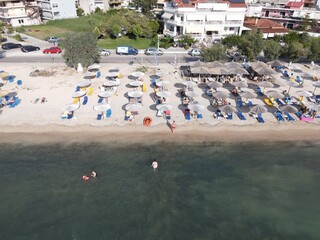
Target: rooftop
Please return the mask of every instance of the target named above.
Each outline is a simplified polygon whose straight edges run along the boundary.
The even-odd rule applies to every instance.
[[[289,32],[289,31],[280,24],[271,20],[267,19],[247,19],[244,21],[244,25],[249,28],[253,29],[262,30],[264,34],[265,33],[279,33],[284,32],[282,33]]]

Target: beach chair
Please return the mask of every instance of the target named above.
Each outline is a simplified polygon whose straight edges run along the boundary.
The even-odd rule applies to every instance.
[[[98,103],[102,103],[103,102],[103,98],[99,98]]]
[[[275,101],[279,106],[283,106],[284,104],[280,99],[276,98]]]
[[[17,80],[17,85],[21,86],[22,84],[22,80]]]
[[[146,92],[147,90],[147,85],[144,83],[142,86],[142,92]]]
[[[184,115],[185,113],[185,119],[187,120],[191,120],[191,116],[190,109],[185,109]]]
[[[86,105],[88,102],[88,96],[84,96],[84,99],[82,105]]]
[[[68,113],[67,118],[68,119],[72,119],[74,114],[73,110],[71,113]]]
[[[288,121],[293,122],[296,120],[287,112],[284,112],[285,117]]]
[[[242,112],[238,110],[236,113],[240,120],[246,120],[246,119]]]
[[[90,87],[88,91],[88,95],[91,96],[92,96],[94,89],[93,87]]]
[[[68,115],[68,113],[70,112],[66,111],[65,112],[61,114],[61,119],[67,119]]]
[[[76,104],[79,103],[79,98],[75,98],[72,103],[72,104]]]
[[[302,113],[299,111],[298,110],[295,114],[299,117],[300,120],[302,116]]]
[[[287,70],[284,70],[283,72],[283,76],[288,77],[289,77],[289,74]]]
[[[96,78],[100,78],[101,76],[101,72],[99,70],[96,74]]]
[[[236,103],[237,107],[241,108],[243,105],[243,104],[242,100],[238,98]]]
[[[281,112],[280,111],[276,111],[274,114],[277,120],[281,122],[284,122],[285,120],[283,117]]]
[[[164,111],[166,121],[167,120],[171,120],[171,111],[170,110],[166,110],[167,111]]]
[[[14,82],[14,77],[13,76],[9,76],[8,79],[9,82],[12,83]]]
[[[217,109],[215,113],[214,112],[214,117],[218,119],[223,118],[224,118],[223,113],[222,115],[221,110]]]
[[[263,96],[264,94],[259,86],[257,89],[257,93],[259,96]]]
[[[303,83],[303,81],[300,76],[297,76],[295,80],[295,81],[299,83],[299,85],[302,85]]]
[[[109,108],[106,112],[106,118],[110,118],[112,114],[112,110],[110,109]]]
[[[203,115],[199,113],[197,115],[197,119],[203,119]]]
[[[97,115],[97,120],[101,120],[102,118],[102,114],[101,113]]]
[[[226,119],[231,120],[233,119],[233,114],[227,114],[227,115]]]
[[[81,87],[79,86],[76,87],[76,92],[80,91],[81,89]]]
[[[15,98],[14,102],[8,106],[10,107],[8,108],[13,108],[17,106],[17,104],[18,106],[21,101],[19,98]]]
[[[248,101],[247,104],[247,106],[252,107],[250,106],[254,106],[253,105],[252,101]]]
[[[263,118],[262,119],[262,114],[260,113],[258,113],[256,118],[259,123],[264,123],[265,122]]]

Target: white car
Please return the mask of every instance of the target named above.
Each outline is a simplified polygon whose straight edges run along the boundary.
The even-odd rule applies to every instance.
[[[148,48],[145,50],[145,54],[148,55],[154,55],[155,53],[159,56],[163,55],[163,51],[159,49],[155,48]]]
[[[190,49],[189,54],[192,56],[200,56],[201,54],[201,50],[196,48],[191,50]]]
[[[100,51],[100,55],[104,56],[108,56],[112,53],[110,51],[102,48],[100,48],[99,51]]]

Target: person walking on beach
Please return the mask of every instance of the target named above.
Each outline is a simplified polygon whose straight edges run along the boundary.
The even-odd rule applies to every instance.
[[[176,128],[176,123],[174,120],[171,124],[171,128],[172,134]]]
[[[158,163],[156,159],[154,159],[151,166],[152,167],[154,171],[158,168]]]

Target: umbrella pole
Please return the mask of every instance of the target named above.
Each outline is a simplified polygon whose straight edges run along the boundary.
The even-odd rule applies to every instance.
[[[316,86],[313,92],[313,95],[315,95],[316,89],[317,88]]]
[[[289,86],[288,93],[289,94],[291,87],[292,86]]]

